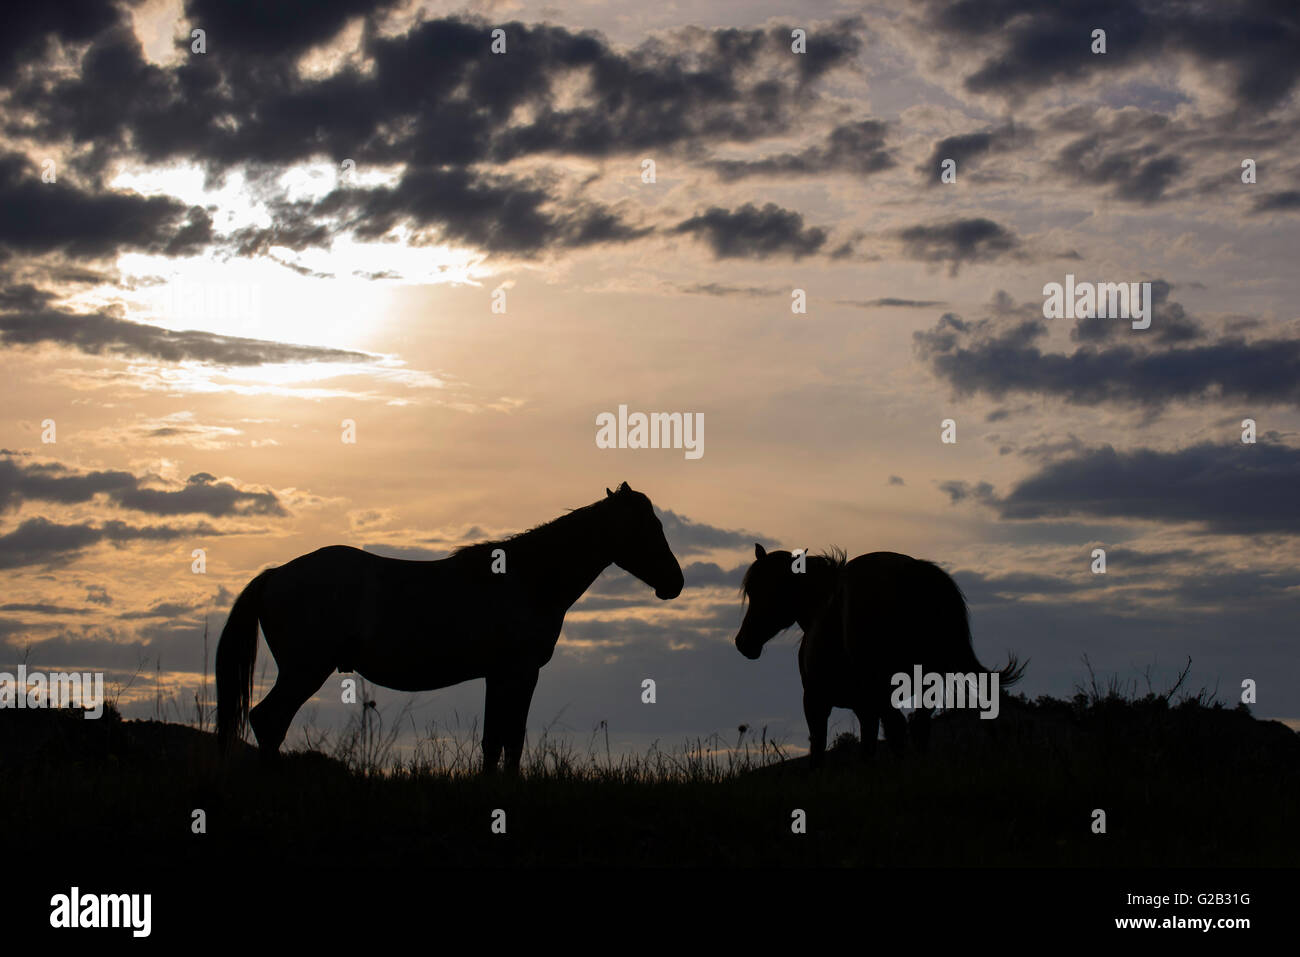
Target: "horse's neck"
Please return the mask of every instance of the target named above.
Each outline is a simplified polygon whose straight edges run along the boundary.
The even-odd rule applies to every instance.
[[[798,601],[798,613],[797,622],[806,634],[819,617],[823,614],[836,590],[839,572],[839,564],[816,555],[808,559],[805,573],[799,577],[801,591]]]
[[[595,509],[580,516],[576,514],[562,526],[539,532],[537,542],[530,542],[530,546],[538,550],[541,582],[547,594],[547,599],[566,610],[578,601],[601,573],[612,561],[612,551],[606,535],[603,517]]]

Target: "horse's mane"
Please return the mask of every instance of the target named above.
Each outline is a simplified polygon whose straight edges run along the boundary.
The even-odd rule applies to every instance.
[[[848,562],[846,551],[838,546],[832,545],[816,557],[830,563],[835,571],[841,571]]]
[[[572,509],[557,517],[505,538],[463,545],[452,552],[449,558],[481,556],[490,553],[492,549],[514,545],[531,544],[537,541],[551,538],[554,534],[570,531],[572,525],[581,519],[590,518],[593,511],[604,503],[606,498],[588,505]]]
[[[836,574],[843,570],[848,560],[846,551],[838,546],[832,545],[818,555],[808,555],[809,560],[814,563],[823,563],[829,566],[830,570]],[[752,562],[742,578],[741,591],[743,595],[748,596],[754,572],[759,562]]]

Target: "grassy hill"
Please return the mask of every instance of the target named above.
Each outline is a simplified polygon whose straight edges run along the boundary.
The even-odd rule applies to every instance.
[[[124,720],[111,710],[98,722],[60,711],[0,710],[0,813],[9,854],[46,854],[51,840],[83,843],[109,858],[183,868],[264,861],[369,866],[554,865],[787,866],[1293,866],[1300,857],[1300,736],[1283,725],[1193,698],[1173,704],[1167,695],[1122,696],[1113,690],[1069,699],[1007,697],[999,720],[981,722],[968,712],[939,715],[928,752],[896,759],[883,744],[872,761],[860,762],[856,740],[841,735],[823,772],[810,774],[803,759],[780,761],[695,748],[621,760],[581,759],[545,740],[530,750],[521,779],[484,779],[467,771],[473,759],[467,741],[451,761],[418,760],[382,768],[311,752],[287,753],[275,768],[261,767],[251,746],[225,767],[217,759],[212,735],[180,724]],[[193,810],[206,812],[206,834],[192,834]],[[505,810],[506,834],[491,833],[495,809]],[[1092,832],[1094,808],[1106,813],[1106,834]],[[794,810],[806,813],[806,833],[791,832]]]

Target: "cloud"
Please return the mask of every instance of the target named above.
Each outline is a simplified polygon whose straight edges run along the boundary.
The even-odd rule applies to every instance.
[[[892,297],[883,297],[870,300],[855,300],[841,299],[833,300],[838,304],[847,305],[862,308],[930,308],[944,305],[944,301],[930,300],[915,300]]]
[[[994,490],[992,485],[986,482],[981,482],[973,485],[963,481],[944,481],[939,484],[939,489],[949,496],[951,505],[970,499],[981,501],[988,501],[992,495]]]
[[[1048,333],[1047,319],[1032,318],[1033,303],[1016,308],[995,304],[995,317],[970,322],[947,312],[932,329],[913,333],[918,356],[960,395],[985,394],[998,399],[1015,392],[1056,397],[1078,406],[1111,403],[1158,408],[1169,401],[1262,403],[1300,406],[1300,339],[1275,337],[1250,340],[1231,334],[1207,342],[1204,330],[1175,303],[1157,304],[1150,330],[1135,332],[1125,320],[1084,320],[1072,334],[1079,346],[1069,353],[1046,353],[1035,342]],[[1101,346],[1094,344],[1123,336],[1123,343]],[[1108,332],[1099,331],[1103,321],[1117,327]]]
[[[754,542],[771,542],[769,538],[744,530],[726,529],[694,521],[670,510],[657,508],[664,530],[664,534],[675,553],[680,556],[704,553],[725,549],[749,549],[751,555]]]
[[[211,38],[220,38],[222,54],[242,57],[291,56],[330,40],[351,20],[357,17],[369,17],[397,6],[397,0],[315,0],[310,6],[311,15],[304,18],[302,7],[292,2],[233,4],[218,0],[185,0],[186,21],[203,25]]]
[[[1130,3],[1057,3],[1011,2],[973,3],[968,0],[929,0],[918,25],[921,41],[946,50],[954,45],[976,52],[979,63],[962,79],[965,90],[1015,99],[1046,91],[1056,93],[1069,84],[1089,82],[1100,75],[1112,79],[1152,65],[1191,60],[1204,71],[1215,70],[1226,72],[1229,92],[1240,107],[1264,111],[1284,103],[1300,78],[1300,58],[1295,57],[1295,37],[1300,27],[1300,9],[1268,0],[1250,0],[1209,7],[1194,0],[1140,0]],[[1107,31],[1107,53],[1092,54],[1092,31],[1099,27]]]
[[[172,362],[192,361],[221,366],[251,366],[280,363],[341,362],[362,362],[372,360],[373,356],[360,352],[195,331],[175,331],[152,325],[126,320],[105,312],[76,313],[57,308],[21,308],[0,313],[0,344],[7,346],[28,346],[49,342],[91,355],[117,355],[131,357],[146,357]],[[33,295],[20,288],[10,299]]]
[[[53,616],[64,615],[85,615],[90,613],[91,609],[62,606],[44,602],[11,602],[0,605],[0,611],[11,612],[27,612],[36,614]]]
[[[903,244],[903,254],[908,258],[922,262],[948,263],[951,275],[956,275],[961,264],[987,262],[1009,256],[1022,256],[1020,240],[1009,230],[986,217],[950,220],[946,222],[908,227],[897,233]]]
[[[1156,203],[1165,198],[1165,191],[1185,170],[1185,162],[1176,155],[1162,153],[1158,145],[1148,144],[1133,148],[1115,148],[1109,145],[1107,133],[1097,133],[1082,137],[1065,146],[1058,154],[1056,168],[1080,183],[1113,187],[1112,198],[1146,204]]]
[[[44,59],[54,42],[68,44],[87,41],[117,22],[121,14],[119,7],[101,0],[69,0],[56,4],[23,4],[8,11],[4,30],[0,32],[0,82],[8,83],[24,63]]]
[[[685,284],[677,287],[679,291],[688,294],[698,294],[722,297],[727,296],[745,296],[756,297],[782,294],[785,290],[774,287],[744,286],[734,286],[713,282],[703,283]]]
[[[165,197],[79,194],[73,187],[11,182],[27,159],[11,153],[0,179],[0,207],[28,211],[31,215],[0,217],[0,242],[97,256],[132,247],[178,255],[222,244],[242,255],[267,255],[270,246],[327,247],[340,232],[374,240],[402,223],[492,253],[532,257],[545,251],[632,241],[653,232],[600,203],[557,188],[555,172],[508,175],[485,167],[530,157],[631,155],[666,149],[695,155],[725,143],[791,133],[818,97],[815,86],[828,71],[851,62],[863,45],[859,20],[810,25],[807,54],[792,56],[788,29],[681,29],[628,48],[616,48],[597,32],[457,16],[423,20],[400,34],[376,27],[393,2],[330,0],[304,25],[281,4],[252,7],[190,0],[188,20],[205,24],[214,52],[161,66],[148,62],[130,25],[104,18],[76,73],[27,70],[11,100],[7,129],[32,141],[94,143],[67,160],[83,179],[98,181],[117,162],[201,162],[214,182],[238,168],[269,194],[281,190],[270,171],[309,161],[353,159],[359,170],[404,167],[397,184],[354,186],[309,203],[263,195],[276,226],[241,228],[228,237],[214,236],[208,213]],[[794,161],[809,169],[883,169],[880,123],[844,123]],[[307,50],[329,42],[358,17],[366,18],[360,42],[330,75],[302,75],[296,61]],[[492,54],[490,32],[498,26],[507,32],[508,53]],[[812,232],[790,242],[798,253],[814,238]]]
[[[917,170],[931,186],[941,185],[942,161],[949,159],[956,161],[956,171],[960,177],[979,167],[983,159],[989,155],[1021,148],[1033,140],[1032,131],[1009,123],[999,127],[946,137],[937,141],[929,157]]]
[[[403,222],[419,229],[436,225],[442,239],[470,244],[490,252],[531,254],[546,248],[573,248],[626,241],[649,234],[650,229],[634,227],[624,222],[617,213],[595,202],[576,200],[558,204],[544,183],[458,169],[408,167],[395,187],[336,191],[316,206],[315,214],[347,211],[360,239],[378,239]]]
[[[788,130],[800,107],[814,100],[813,84],[830,70],[850,62],[861,47],[861,24],[853,19],[810,29],[807,54],[793,58],[797,77],[790,79],[789,30],[683,29],[619,51],[597,32],[572,32],[562,27],[451,17],[428,19],[397,35],[374,29],[363,33],[361,54],[368,62],[365,71],[346,66],[329,76],[304,79],[292,65],[307,47],[330,39],[363,4],[335,0],[309,25],[296,24],[274,5],[257,12],[204,2],[210,23],[259,24],[211,31],[209,43],[221,38],[220,54],[186,58],[164,69],[145,62],[136,37],[127,29],[108,29],[96,37],[76,78],[38,78],[23,85],[17,98],[31,115],[30,131],[47,140],[75,139],[98,143],[97,164],[130,147],[152,162],[200,155],[216,169],[251,163],[285,164],[321,156],[354,158],[359,167],[406,162],[426,168],[506,161],[539,154],[599,156],[723,141],[745,142]],[[507,33],[507,54],[492,55],[489,32],[498,26]]]
[[[1288,190],[1275,193],[1265,194],[1257,198],[1253,206],[1253,213],[1276,211],[1291,211],[1300,210],[1300,190]]]
[[[90,547],[105,542],[120,545],[130,541],[168,541],[183,537],[216,536],[223,532],[205,523],[187,526],[136,526],[114,520],[95,525],[88,523],[58,524],[40,516],[23,521],[17,528],[0,536],[0,568],[13,568],[31,565],[59,564],[71,560]]]
[[[892,168],[897,164],[887,150],[885,138],[886,124],[873,119],[834,127],[823,144],[811,146],[797,152],[767,156],[757,160],[714,160],[707,165],[725,181],[730,182],[754,176],[801,176],[816,175],[834,171],[866,175]]]
[[[113,493],[110,497],[122,507],[159,515],[202,513],[217,517],[225,517],[256,514],[261,515],[284,516],[288,513],[274,492],[242,489],[227,481],[219,481],[209,473],[198,473],[189,477],[183,487],[176,489],[159,489],[142,487],[138,484]]]
[[[195,473],[179,488],[155,488],[145,484],[149,480],[121,470],[84,471],[71,469],[57,462],[24,461],[10,453],[0,456],[0,512],[15,509],[25,501],[34,500],[68,504],[88,502],[99,494],[120,507],[157,515],[200,513],[216,517],[251,515],[285,516],[289,514],[273,491],[241,488],[230,481],[220,481],[208,473]]]
[[[1016,483],[1005,496],[996,496],[987,482],[974,487],[959,482],[945,483],[954,503],[971,497],[994,509],[1005,520],[1020,521],[1071,516],[1194,525],[1214,534],[1251,535],[1300,535],[1300,500],[1294,492],[1300,485],[1300,449],[1274,443],[1205,443],[1172,452],[1141,448],[1123,452],[1106,445],[1045,464],[1038,471]]]
[[[733,211],[715,206],[678,224],[674,231],[699,235],[709,243],[716,258],[766,258],[773,255],[788,255],[797,259],[817,252],[825,244],[826,232],[818,228],[804,229],[803,218],[800,214],[769,203],[760,209],[749,203]]]
[[[188,207],[171,197],[142,195],[124,191],[84,192],[61,178],[53,183],[42,183],[29,159],[12,151],[0,157],[0,252],[34,254],[57,252],[76,258],[100,258],[113,256],[120,251],[136,250],[171,256],[187,255],[198,251],[212,238],[211,219],[202,207]]]

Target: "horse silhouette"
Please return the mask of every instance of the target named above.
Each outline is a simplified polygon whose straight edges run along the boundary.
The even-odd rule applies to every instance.
[[[256,575],[236,599],[217,647],[218,741],[227,754],[250,724],[263,756],[276,754],[297,711],[335,671],[355,673],[374,683],[400,691],[428,691],[485,676],[483,773],[495,772],[504,748],[506,771],[518,772],[529,707],[541,667],[551,659],[567,612],[611,562],[650,585],[663,601],[679,596],[685,581],[649,498],[623,484],[604,498],[509,539],[467,546],[438,561],[411,561],[384,557],[347,546],[328,546]],[[249,710],[259,623],[279,670],[275,685],[260,703]]]
[[[829,555],[803,557],[803,571],[795,571],[795,556],[789,551],[770,552],[756,543],[755,559],[743,578],[742,593],[750,602],[734,644],[748,658],[757,660],[766,641],[797,622],[803,632],[797,657],[803,685],[803,705],[810,736],[810,765],[816,769],[824,762],[828,717],[833,707],[851,708],[860,721],[863,757],[873,755],[880,722],[894,753],[901,754],[908,724],[891,702],[891,677],[899,672],[910,674],[918,663],[926,672],[963,673],[986,672],[973,652],[965,598],[952,578],[935,564],[893,552],[874,552],[846,561],[845,553],[834,548]],[[1001,687],[1019,681],[1024,669],[1013,656],[998,674]],[[914,737],[921,748],[928,737],[928,709],[914,711]]]

